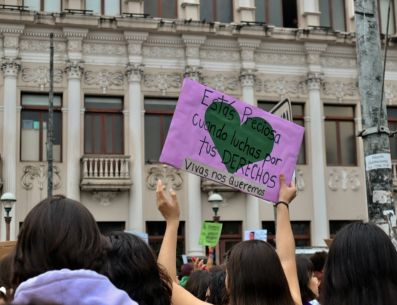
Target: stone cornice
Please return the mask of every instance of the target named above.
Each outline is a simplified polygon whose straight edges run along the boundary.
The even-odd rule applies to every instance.
[[[207,39],[207,40],[204,45],[206,47],[218,48],[227,49],[231,49],[238,50],[239,48],[238,42],[234,39],[228,39],[230,40],[222,39]]]
[[[200,35],[189,35],[183,34],[182,37],[183,40],[186,45],[195,45],[199,46],[205,43],[206,39],[206,36]]]
[[[159,36],[155,35],[157,36],[149,36],[146,42],[147,45],[166,45],[170,46],[181,47],[183,46],[183,42],[181,38],[178,36]]]
[[[89,32],[86,37],[86,40],[91,40],[110,41],[125,41],[125,38],[123,34],[115,32],[111,33],[101,32]]]
[[[24,32],[23,33],[22,37],[30,37],[49,38],[51,32],[52,33],[54,34],[54,38],[64,38],[63,32],[59,29],[52,30],[52,31],[48,29],[42,29],[30,28],[26,28]]]
[[[237,39],[239,46],[243,49],[255,49],[259,47],[261,43],[261,40],[257,39],[239,38]]]
[[[327,44],[317,43],[313,43],[305,42],[304,45],[305,49],[307,53],[321,53],[325,52],[327,48]]]
[[[149,33],[145,32],[126,31],[125,31],[124,32],[124,37],[127,41],[132,40],[138,42],[142,42],[146,41],[149,35]]]

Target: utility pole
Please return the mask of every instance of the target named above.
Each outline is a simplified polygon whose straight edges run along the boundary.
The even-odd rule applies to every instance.
[[[395,225],[394,206],[392,196],[391,162],[389,137],[390,133],[388,126],[386,106],[383,102],[383,81],[384,75],[381,55],[380,36],[377,14],[377,0],[354,0],[355,10],[356,42],[359,89],[361,100],[361,109],[363,130],[358,134],[363,138],[364,148],[366,177],[367,197],[369,221],[378,225],[395,240],[393,228]]]
[[[50,80],[49,99],[48,118],[47,135],[47,154],[48,168],[47,197],[51,199],[53,192],[53,86],[54,70],[53,65],[54,57],[53,34],[54,33],[50,33],[50,63],[49,76]]]

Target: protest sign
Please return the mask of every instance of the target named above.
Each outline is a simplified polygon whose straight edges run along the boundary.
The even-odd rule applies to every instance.
[[[221,234],[222,228],[222,223],[208,222],[204,222],[201,229],[199,241],[199,244],[203,246],[215,247],[217,244],[219,240]]]
[[[246,230],[244,236],[244,240],[258,240],[267,241],[267,230]]]
[[[189,79],[185,79],[161,156],[160,161],[208,179],[218,182],[263,199],[276,202],[279,190],[279,183],[278,176],[282,173],[286,175],[287,184],[291,181],[303,136],[304,131],[303,127],[287,121],[269,113]]]

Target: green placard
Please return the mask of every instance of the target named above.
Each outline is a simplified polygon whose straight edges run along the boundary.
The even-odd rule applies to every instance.
[[[217,244],[219,240],[221,234],[222,228],[222,223],[206,222],[204,222],[201,229],[199,243],[200,245],[205,246],[215,247]]]

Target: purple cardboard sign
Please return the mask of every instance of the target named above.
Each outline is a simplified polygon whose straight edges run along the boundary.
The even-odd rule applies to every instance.
[[[295,168],[305,128],[271,114],[192,80],[185,78],[177,105],[161,155],[160,161],[208,179],[218,182],[263,199],[274,202],[278,200],[279,184],[278,177],[281,173],[285,174],[287,182],[290,182]]]

